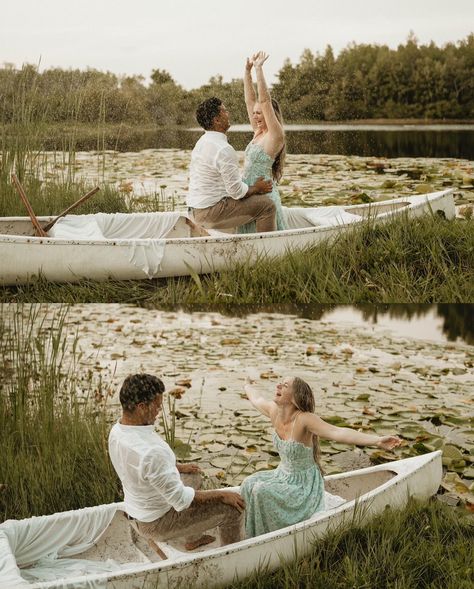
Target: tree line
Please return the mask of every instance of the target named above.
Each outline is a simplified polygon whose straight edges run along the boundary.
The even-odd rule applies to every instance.
[[[411,33],[406,42],[393,49],[385,45],[350,44],[336,56],[330,45],[320,54],[306,48],[297,64],[285,61],[272,88],[272,95],[280,101],[287,122],[322,121],[381,118],[474,119],[474,34],[468,35],[466,39],[440,47],[433,43],[421,46]],[[27,64],[19,70],[6,63],[0,70],[0,122],[4,124],[37,122],[52,123],[126,123],[136,125],[195,125],[194,114],[197,104],[209,96],[216,95],[222,98],[232,115],[232,122],[245,123],[247,118],[243,96],[243,82],[240,78],[224,83],[222,76],[214,76],[203,86],[189,91],[180,86],[166,70],[158,69],[152,70],[150,83],[146,84],[143,76],[121,76],[92,69],[78,70],[54,68],[39,72],[37,67]]]

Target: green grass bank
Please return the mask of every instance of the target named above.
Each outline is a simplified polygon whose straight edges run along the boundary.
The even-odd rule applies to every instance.
[[[232,589],[272,589],[276,588],[321,589],[469,589],[474,584],[474,518],[450,509],[434,500],[424,505],[411,501],[403,511],[393,511],[389,509],[369,523],[359,521],[349,528],[341,528],[315,544],[312,553],[307,557],[283,564],[273,575],[263,570],[248,579],[232,585]]]

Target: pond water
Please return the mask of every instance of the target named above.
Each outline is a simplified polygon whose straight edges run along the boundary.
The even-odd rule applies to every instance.
[[[357,327],[363,326],[370,334],[385,328],[393,336],[427,340],[442,343],[462,341],[474,346],[474,304],[370,304],[348,305],[321,304],[303,305],[246,305],[236,306],[228,305],[205,307],[191,306],[182,308],[189,311],[201,309],[220,311],[225,314],[237,317],[242,317],[261,312],[275,312],[318,321],[328,321],[343,325],[351,324]]]
[[[331,154],[388,157],[422,157],[474,159],[474,125],[350,125],[286,125],[288,153],[301,154]],[[125,133],[106,146],[121,151],[138,151],[143,149],[156,148],[192,149],[203,130],[198,129],[166,129],[140,130]],[[238,150],[243,150],[252,137],[249,125],[236,125],[231,127],[229,134],[229,142]],[[89,150],[97,148],[97,138],[92,138],[89,144],[83,141],[79,142],[78,149]]]
[[[224,314],[215,310],[156,309],[114,304],[73,305],[68,308],[63,336],[72,344],[77,335],[80,354],[75,365],[76,374],[91,373],[96,383],[92,397],[99,406],[109,407],[111,422],[120,414],[117,393],[125,376],[135,372],[148,372],[162,377],[167,391],[165,408],[168,412],[175,404],[177,446],[175,450],[181,460],[198,461],[213,482],[235,484],[255,470],[274,467],[278,462],[272,443],[269,422],[251,407],[243,392],[246,374],[256,379],[258,388],[265,397],[273,398],[276,383],[288,375],[298,375],[309,382],[315,393],[317,412],[332,423],[382,435],[397,432],[403,437],[403,445],[391,453],[372,448],[357,449],[334,442],[323,443],[323,462],[327,473],[418,454],[442,447],[450,477],[460,477],[462,488],[474,487],[474,409],[472,393],[474,385],[474,346],[458,340],[447,342],[439,338],[439,320],[450,316],[449,324],[466,325],[472,317],[467,306],[407,306],[406,312],[397,306],[385,313],[383,307],[314,307],[283,313],[247,308]],[[44,330],[51,319],[63,308],[59,305],[41,305],[37,320],[37,329]],[[18,312],[27,315],[30,306],[3,305],[3,318],[8,329],[9,317]],[[400,333],[402,318],[413,317],[411,333]],[[361,313],[369,323],[360,320]]]

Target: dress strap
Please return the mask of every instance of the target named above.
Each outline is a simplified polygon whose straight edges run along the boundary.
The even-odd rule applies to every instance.
[[[301,412],[302,411],[298,411],[294,418],[291,432],[290,436],[290,440],[294,440],[293,435],[295,424],[298,417]]]

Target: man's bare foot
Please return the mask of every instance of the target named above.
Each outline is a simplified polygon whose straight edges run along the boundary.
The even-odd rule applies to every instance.
[[[215,537],[214,537],[210,535],[204,535],[194,541],[192,541],[185,543],[185,549],[189,551],[194,550],[199,547],[202,546],[209,544],[215,541]]]

